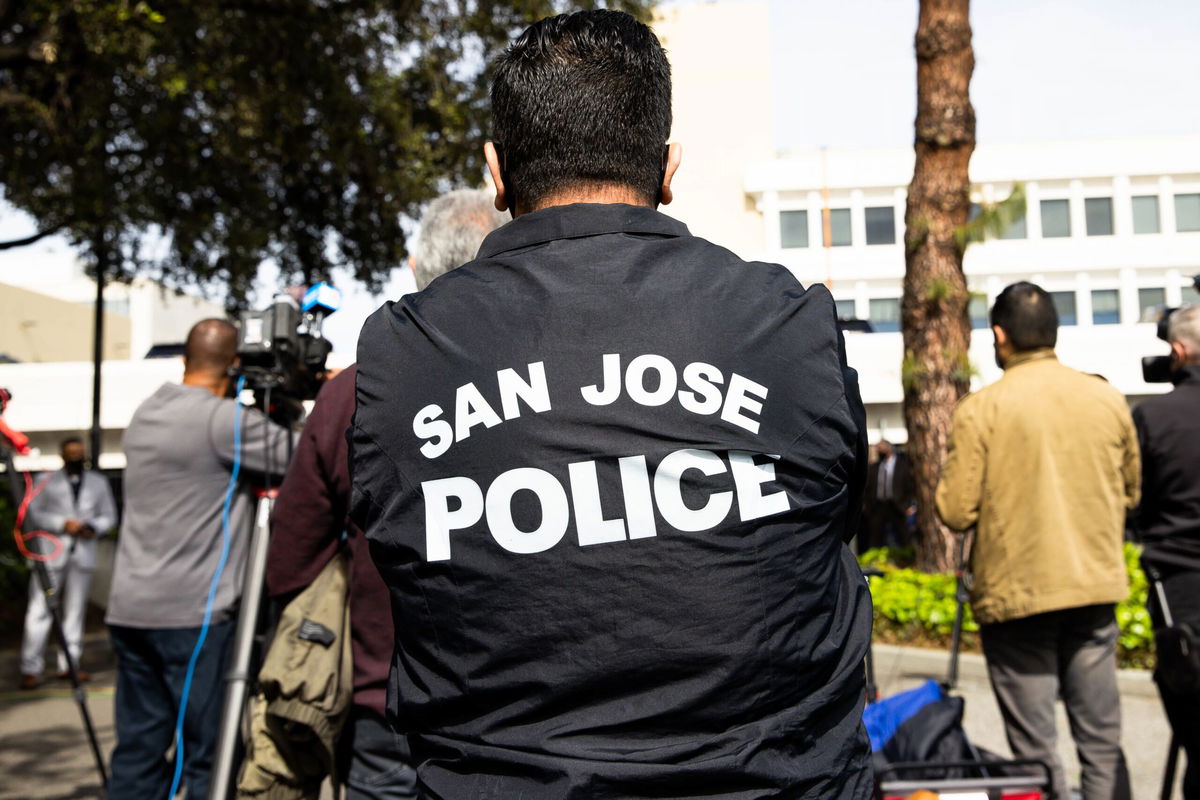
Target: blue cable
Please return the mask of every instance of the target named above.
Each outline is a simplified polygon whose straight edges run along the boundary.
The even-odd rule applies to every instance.
[[[241,440],[242,404],[238,398],[235,402],[234,433],[234,456],[233,465],[222,512],[222,550],[207,598],[204,616],[197,642],[190,657],[181,694],[181,700],[176,723],[175,738],[176,745],[174,774],[167,800],[172,800],[179,790],[184,762],[184,723],[190,690],[197,662],[207,637],[219,582],[227,563],[231,546],[231,535],[229,517],[240,471],[242,451]],[[240,398],[245,382],[244,376],[239,378],[236,388],[236,397]]]

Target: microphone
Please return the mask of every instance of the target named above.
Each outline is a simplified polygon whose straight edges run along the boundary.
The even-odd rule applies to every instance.
[[[301,307],[307,333],[318,339],[323,338],[323,323],[325,318],[337,311],[340,306],[342,296],[340,291],[326,282],[319,282],[308,289],[303,296]]]

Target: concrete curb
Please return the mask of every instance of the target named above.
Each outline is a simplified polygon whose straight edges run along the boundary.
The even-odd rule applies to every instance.
[[[873,647],[876,676],[889,674],[916,679],[933,678],[939,680],[946,680],[949,663],[949,651],[923,648],[878,644]],[[1119,669],[1118,674],[1118,689],[1121,695],[1128,696],[1158,698],[1158,692],[1149,670]],[[981,654],[965,653],[959,655],[959,681],[988,684],[985,658]]]

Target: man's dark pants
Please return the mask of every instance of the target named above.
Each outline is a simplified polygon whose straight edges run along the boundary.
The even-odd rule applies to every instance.
[[[1184,694],[1172,691],[1159,682],[1159,692],[1174,735],[1186,754],[1186,767],[1183,786],[1184,800],[1200,800],[1200,715],[1196,714],[1200,706],[1200,693]],[[1174,624],[1187,623],[1194,632],[1200,633],[1200,571],[1180,570],[1162,575],[1162,583]],[[1156,593],[1151,590],[1149,609],[1155,629],[1164,628],[1164,619]]]
[[[110,632],[118,663],[115,707],[117,744],[112,756],[108,800],[143,800],[166,797],[173,777],[173,763],[166,758],[174,739],[176,721],[188,664],[198,638],[200,628],[146,629],[111,625]],[[206,798],[217,731],[221,715],[223,677],[235,622],[228,620],[211,626],[193,675],[184,723],[184,764],[181,787],[186,787],[188,798]]]
[[[404,736],[395,732],[379,714],[369,709],[355,706],[346,722],[339,744],[341,773],[346,776],[346,800],[414,800],[418,799],[417,779],[408,745]]]
[[[1015,757],[1039,759],[1048,763],[1054,771],[1057,798],[1068,798],[1065,774],[1056,750],[1055,701],[1062,697],[1082,767],[1082,787],[1084,800],[1128,800],[1131,796],[1129,776],[1120,743],[1120,700],[1116,678],[1115,652],[1118,630],[1111,603],[1055,611],[981,626],[981,638],[991,683],[1005,723],[1008,741]]]

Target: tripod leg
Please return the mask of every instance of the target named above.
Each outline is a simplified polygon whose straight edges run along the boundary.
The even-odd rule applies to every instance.
[[[35,572],[44,592],[47,605],[50,611],[53,634],[64,655],[73,696],[78,706],[101,780],[102,786],[107,790],[108,780],[103,757],[87,705],[86,694],[78,678],[77,666],[71,652],[62,622],[61,605],[61,595],[50,579],[49,571],[42,561],[33,561]]]
[[[1170,800],[1172,793],[1177,767],[1180,743],[1176,736],[1172,735],[1169,745],[1167,762],[1165,767],[1161,793],[1162,800]]]
[[[272,501],[269,497],[259,498],[247,559],[242,599],[234,635],[234,640],[225,680],[225,691],[220,726],[217,734],[208,800],[224,800],[234,793],[242,741],[242,719],[257,672],[254,657],[265,583],[265,574],[270,532],[269,523]]]

